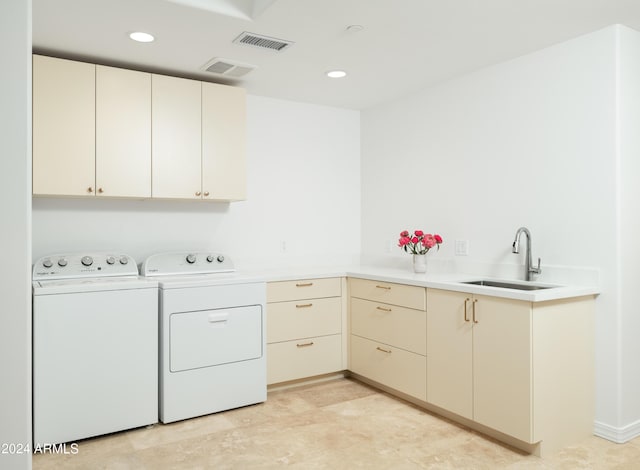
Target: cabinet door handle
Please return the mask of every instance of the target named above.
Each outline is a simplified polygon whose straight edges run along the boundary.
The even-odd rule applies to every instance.
[[[98,188],[98,191],[97,192],[101,194],[104,192],[103,188]]]
[[[200,191],[196,191],[195,194],[195,195],[199,197],[200,195],[201,197],[201,192]]]
[[[476,304],[478,300],[476,299],[474,299],[472,303],[472,314],[473,322],[475,323],[479,323],[476,318]]]
[[[313,284],[313,282],[309,282],[307,283],[296,283],[296,287],[305,287],[312,286]]]
[[[307,303],[309,304],[296,304],[296,308],[307,308],[312,307],[313,304],[311,303]]]
[[[468,298],[466,298],[464,302],[464,320],[465,322],[469,322],[468,314],[467,312],[467,308],[468,302],[471,300]]]
[[[205,191],[204,194],[205,197],[208,197],[210,193],[207,191]]]
[[[93,193],[93,189],[91,186],[87,188],[87,192],[89,193]]]
[[[390,312],[393,310],[389,308],[380,307],[382,306],[377,306],[376,309],[382,311],[386,312]]]
[[[391,287],[387,286],[376,285],[376,288],[387,290],[391,290]]]
[[[311,342],[305,343],[297,343],[297,347],[299,348],[312,346],[314,343],[312,340]]]
[[[379,347],[376,347],[377,350],[388,354],[390,354],[393,352],[390,350],[384,349],[378,346]]]

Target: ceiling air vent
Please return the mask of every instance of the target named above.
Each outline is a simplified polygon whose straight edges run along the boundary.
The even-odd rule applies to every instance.
[[[245,75],[256,68],[256,66],[222,58],[214,58],[201,67],[201,70],[222,76],[237,78],[241,77]]]
[[[281,52],[295,43],[293,42],[269,37],[247,32],[242,32],[232,43],[240,44]]]

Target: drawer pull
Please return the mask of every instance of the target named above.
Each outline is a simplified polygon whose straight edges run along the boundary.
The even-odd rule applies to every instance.
[[[296,308],[307,308],[312,307],[313,304],[311,303],[307,303],[309,304],[296,304]]]
[[[376,285],[376,288],[387,290],[391,290],[391,287],[387,286]]]
[[[297,346],[299,348],[311,346],[315,343],[312,340],[311,342],[305,343],[298,343]]]
[[[313,282],[309,282],[307,283],[296,283],[296,287],[305,287],[312,286],[313,284]]]
[[[466,298],[464,302],[464,320],[465,322],[469,322],[469,320],[467,312],[467,308],[468,302],[471,300],[468,298]]]
[[[474,299],[472,303],[472,315],[473,323],[479,323],[477,319],[476,318],[476,304],[478,300],[476,299]]]
[[[382,348],[378,346],[376,349],[379,351],[389,354],[391,354],[392,351],[391,350],[387,350]]]
[[[382,311],[386,312],[390,312],[393,310],[390,308],[386,308],[379,306],[377,306],[376,309]]]

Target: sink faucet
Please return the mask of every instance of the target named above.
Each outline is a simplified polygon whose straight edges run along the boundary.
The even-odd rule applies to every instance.
[[[531,235],[529,231],[526,227],[521,227],[517,230],[513,244],[512,252],[516,254],[519,253],[519,238],[523,232],[526,236],[526,244],[525,267],[525,281],[532,281],[532,274],[541,274],[540,262],[540,258],[538,258],[538,263],[537,267],[532,267],[531,242]]]

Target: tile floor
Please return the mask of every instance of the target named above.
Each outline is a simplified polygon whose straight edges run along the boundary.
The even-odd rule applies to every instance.
[[[337,379],[327,382],[270,392],[266,403],[166,425],[161,424],[78,442],[78,453],[74,455],[54,454],[35,454],[32,467],[36,470],[91,469],[153,469],[265,469],[285,467],[311,469],[561,469],[640,469],[640,437],[622,446],[594,437],[544,459],[525,454],[351,379]]]

